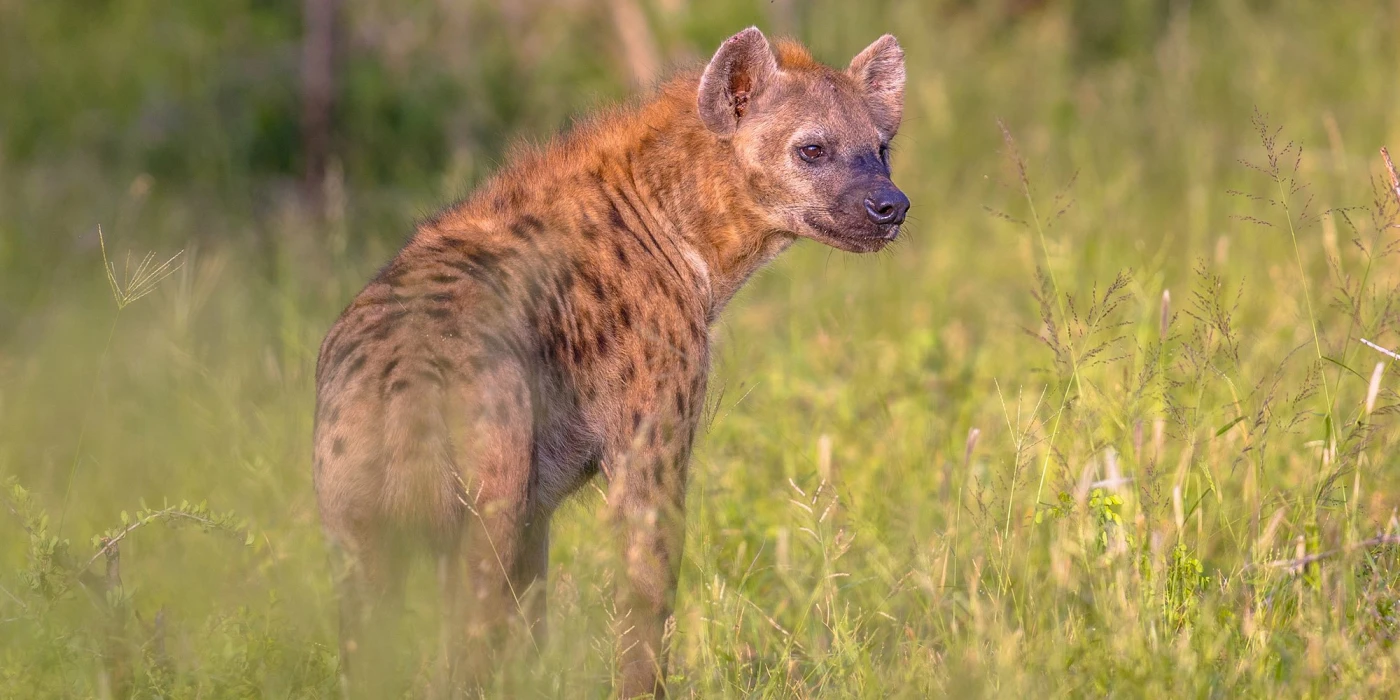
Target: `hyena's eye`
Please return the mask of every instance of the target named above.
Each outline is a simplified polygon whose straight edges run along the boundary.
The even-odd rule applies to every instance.
[[[825,149],[821,145],[813,144],[803,145],[798,149],[800,157],[805,161],[809,163],[813,163],[822,158],[826,155]]]
[[[881,162],[883,164],[888,168],[889,166],[889,162],[890,148],[888,144],[881,144],[879,148],[878,155]]]

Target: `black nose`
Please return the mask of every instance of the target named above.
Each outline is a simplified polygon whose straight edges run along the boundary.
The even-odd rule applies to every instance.
[[[865,207],[870,220],[879,225],[898,225],[904,222],[910,203],[906,195],[897,188],[887,187],[873,191],[865,200]]]

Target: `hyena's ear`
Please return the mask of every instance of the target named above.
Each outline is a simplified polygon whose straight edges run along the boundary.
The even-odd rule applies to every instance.
[[[852,60],[847,72],[861,87],[876,127],[885,139],[893,138],[898,129],[902,118],[905,75],[904,54],[896,38],[892,35],[886,34],[875,41]]]
[[[735,132],[740,120],[750,111],[752,98],[760,93],[777,72],[777,64],[767,39],[758,28],[750,27],[727,39],[720,47],[706,68],[701,78],[698,93],[698,109],[701,120],[710,130],[722,136],[727,136]]]

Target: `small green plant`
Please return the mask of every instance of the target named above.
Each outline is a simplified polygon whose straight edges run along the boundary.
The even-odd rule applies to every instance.
[[[1193,618],[1197,608],[1200,592],[1209,584],[1211,577],[1205,574],[1203,563],[1188,549],[1185,543],[1177,543],[1171,550],[1166,572],[1162,604],[1162,615],[1172,629],[1179,629],[1190,622]]]
[[[1036,511],[1035,520],[1037,524],[1067,517],[1074,511],[1074,499],[1070,494],[1064,491],[1060,491],[1057,496],[1056,503],[1042,504],[1041,508]]]
[[[165,659],[132,652],[132,630],[138,626],[129,592],[121,577],[121,545],[140,529],[157,524],[174,527],[192,523],[204,532],[233,536],[246,546],[254,543],[254,534],[245,521],[231,512],[214,512],[204,503],[192,504],[187,501],[152,509],[143,504],[133,515],[122,510],[119,524],[91,537],[92,554],[78,555],[70,540],[51,532],[49,515],[13,476],[0,483],[0,500],[29,537],[24,566],[15,573],[15,592],[1,579],[0,586],[8,595],[8,601],[17,609],[8,622],[28,624],[40,628],[52,628],[57,622],[60,606],[81,591],[92,604],[87,621],[58,638],[72,639],[64,648],[71,653],[83,654],[85,649],[97,649],[107,681],[114,691],[129,692],[138,672],[157,685],[167,672]],[[164,644],[163,611],[137,647],[149,650],[152,643]],[[100,561],[104,566],[101,574],[94,571]]]
[[[1122,518],[1119,511],[1124,503],[1123,498],[1119,495],[1107,493],[1102,489],[1096,488],[1091,491],[1087,504],[1089,514],[1096,526],[1097,534],[1097,544],[1104,550],[1108,550],[1115,535],[1121,534]]]
[[[51,532],[48,514],[36,505],[29,491],[18,484],[11,476],[4,483],[4,502],[9,511],[19,522],[28,536],[28,545],[26,551],[26,566],[17,573],[24,590],[45,600],[53,600],[68,592],[76,581],[77,565],[70,549],[71,541]]]

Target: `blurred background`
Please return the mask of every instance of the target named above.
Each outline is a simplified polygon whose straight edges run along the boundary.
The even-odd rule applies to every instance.
[[[674,685],[684,694],[770,696],[1039,692],[1044,678],[1089,693],[1130,677],[1140,691],[1371,692],[1395,681],[1394,551],[1353,547],[1386,526],[1400,498],[1395,429],[1378,421],[1395,397],[1393,374],[1357,337],[1400,347],[1393,208],[1377,148],[1400,144],[1400,3],[1389,0],[757,0],[181,0],[0,0],[0,471],[12,516],[0,517],[0,678],[13,696],[334,695],[335,608],[310,489],[311,381],[318,344],[338,312],[427,215],[471,191],[520,142],[540,142],[591,110],[641,95],[676,68],[702,64],[724,38],[749,25],[805,41],[818,59],[839,67],[882,33],[896,33],[907,53],[906,119],[895,145],[895,180],[914,201],[907,237],[893,253],[864,259],[800,244],[742,293],[719,326],[713,421],[698,453]],[[609,560],[596,550],[596,497],[560,514],[550,591],[561,630],[540,665],[501,680],[500,691],[559,695],[576,683],[606,695]],[[1254,562],[1291,555],[1301,552],[1365,552],[1370,579],[1348,568],[1330,577],[1254,579]],[[1091,506],[1084,475],[1110,480],[1105,453],[1130,481],[1116,504]],[[1142,557],[1114,557],[1108,511]],[[109,539],[121,536],[119,581],[102,583]],[[1112,313],[1090,308],[1123,272]],[[432,649],[405,663],[426,675]],[[808,520],[835,497],[833,520]]]
[[[968,155],[988,153],[999,139],[995,117],[1049,134],[1087,125],[1149,140],[1180,139],[1166,113],[1138,123],[1108,118],[1150,105],[1239,121],[1277,87],[1283,100],[1309,100],[1310,118],[1294,127],[1322,137],[1324,101],[1338,129],[1374,135],[1388,112],[1356,109],[1371,75],[1393,67],[1393,51],[1384,39],[1393,4],[1349,2],[1316,12],[1307,3],[1163,0],[956,0],[872,2],[625,0],[382,2],[363,0],[30,3],[10,0],[3,5],[0,144],[6,179],[3,327],[12,327],[48,280],[92,250],[98,222],[149,244],[184,246],[186,241],[246,242],[268,253],[281,236],[276,221],[301,204],[346,226],[316,234],[330,255],[375,237],[396,242],[408,229],[408,213],[424,213],[471,188],[517,139],[538,140],[567,126],[569,118],[647,88],[674,67],[695,65],[737,28],[753,24],[809,42],[820,57],[839,64],[886,30],[900,34],[910,54],[910,124],[904,146],[918,148],[916,158],[940,160],[941,188],[981,172]],[[197,226],[155,227],[141,216],[159,217],[176,198],[199,210]],[[1169,174],[1173,163],[1143,163],[1154,175]],[[54,225],[54,211],[73,217]]]
[[[807,41],[821,58],[840,63],[886,30],[900,34],[910,54],[910,124],[904,146],[941,167],[916,172],[933,192],[977,178],[986,165],[968,157],[994,151],[999,117],[1040,140],[1076,127],[1135,138],[1144,147],[1182,137],[1169,110],[1191,110],[1202,129],[1217,116],[1243,123],[1253,106],[1309,110],[1292,128],[1333,147],[1343,131],[1373,141],[1392,110],[1361,110],[1357,99],[1386,99],[1381,76],[1393,71],[1394,53],[1385,39],[1395,7],[1390,3],[1345,2],[1321,12],[1306,3],[1166,0],[1038,0],[841,3],[789,1],[696,3],[683,0],[526,0],[516,3],[337,0],[157,3],[121,1],[36,4],[10,0],[3,5],[0,146],[6,182],[2,327],[11,328],[64,267],[89,263],[98,223],[140,230],[143,243],[182,246],[188,241],[256,244],[268,258],[280,237],[278,219],[305,213],[344,225],[315,234],[326,257],[375,238],[395,242],[407,232],[409,219],[469,190],[517,140],[538,140],[568,126],[569,118],[647,88],[675,67],[698,64],[734,29],[752,24]],[[167,200],[190,203],[199,223],[189,228],[154,226],[139,217],[168,215]],[[1145,175],[1173,177],[1176,163],[1144,162]],[[1149,119],[1114,118],[1146,114],[1148,105],[1161,108]]]

